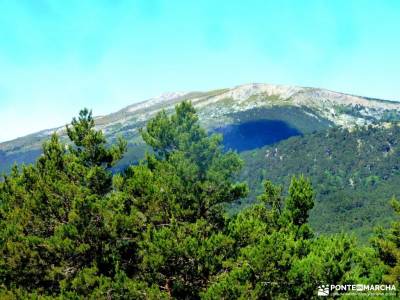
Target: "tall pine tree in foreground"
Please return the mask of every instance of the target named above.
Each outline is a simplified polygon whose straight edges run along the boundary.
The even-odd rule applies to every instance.
[[[256,203],[234,216],[225,213],[225,206],[247,195],[247,185],[233,181],[242,164],[236,152],[224,152],[221,136],[208,134],[199,124],[197,115],[191,103],[181,102],[170,116],[163,110],[153,118],[141,132],[143,139],[152,149],[143,160],[120,173],[112,174],[110,169],[122,156],[126,148],[126,142],[120,140],[113,147],[108,145],[101,131],[96,130],[92,114],[84,109],[66,130],[70,141],[66,146],[55,134],[43,147],[43,154],[34,165],[15,167],[0,183],[0,298],[11,299],[199,299],[301,299],[316,298],[316,288],[321,284],[398,282],[398,231],[395,224],[390,233],[381,236],[374,244],[376,248],[360,248],[354,239],[346,235],[332,236],[317,236],[308,225],[309,212],[314,204],[314,194],[309,181],[302,177],[293,177],[287,197],[282,195],[282,188],[266,181],[265,190]]]

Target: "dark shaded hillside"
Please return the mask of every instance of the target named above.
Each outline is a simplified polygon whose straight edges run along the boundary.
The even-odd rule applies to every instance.
[[[293,136],[301,135],[301,132],[294,128],[292,128],[285,122],[277,120],[257,120],[234,125],[229,125],[223,128],[219,128],[215,131],[224,135],[224,144],[227,149],[233,149],[239,152],[258,148],[275,143]]]
[[[387,199],[395,195],[400,196],[400,128],[394,125],[387,129],[374,127],[349,131],[345,129],[336,128],[299,137],[293,137],[278,144],[251,151],[241,154],[246,163],[240,178],[249,182],[252,193],[247,201],[253,201],[255,197],[261,190],[261,181],[266,178],[281,184],[285,184],[290,181],[292,174],[303,174],[311,178],[316,191],[317,201],[311,215],[311,224],[319,232],[331,232],[350,231],[355,233],[365,240],[372,230],[373,226],[380,224],[387,225],[393,216]]]
[[[275,107],[258,107],[250,109],[229,114],[233,121],[233,125],[243,124],[256,121],[269,121],[273,122],[277,121],[281,122],[280,125],[284,124],[289,127],[296,130],[301,133],[309,133],[323,130],[336,125],[324,117],[319,117],[314,110],[307,107],[281,106]],[[270,123],[269,125],[274,125],[274,123]]]
[[[323,118],[317,118],[313,113],[313,111],[305,107],[297,107],[283,106],[285,107],[255,108],[229,114],[230,122],[223,123],[223,125],[215,128],[211,126],[209,133],[221,133],[224,138],[223,143],[226,149],[232,149],[239,152],[247,150],[259,148],[285,140],[290,137],[318,131],[324,131],[335,124]],[[128,130],[133,128],[122,127],[117,133],[121,135],[128,141],[135,140],[136,142],[128,144],[128,150],[124,157],[117,165],[115,169],[121,170],[133,163],[135,163],[143,157],[146,150],[150,150],[137,135],[132,136]]]
[[[229,114],[227,119],[221,120],[216,117],[211,117],[213,122],[206,121],[212,112],[203,115],[200,119],[205,127],[211,132],[219,132],[224,134],[225,138],[224,146],[240,151],[254,149],[280,141],[294,135],[298,135],[318,130],[324,130],[334,124],[323,118],[317,117],[311,109],[304,107],[299,107],[283,106],[281,107],[271,107],[253,108]],[[138,133],[139,128],[143,128],[147,122],[135,120],[143,115],[139,114],[132,118],[136,121],[124,122],[123,124],[117,123],[109,126],[105,132],[110,144],[115,143],[118,137],[121,136],[128,141],[128,151],[122,160],[118,164],[116,169],[120,170],[143,157],[145,146]],[[3,144],[4,151],[0,150],[0,172],[8,172],[13,164],[28,164],[34,162],[42,152],[40,146],[41,143],[50,138],[49,137],[31,135],[26,137],[26,145],[23,138]],[[100,120],[97,125],[101,125],[107,121],[114,120],[114,114],[108,119],[105,117]],[[223,106],[217,106],[212,109],[214,112],[219,109],[223,110]],[[66,142],[66,137],[62,133],[61,139]]]

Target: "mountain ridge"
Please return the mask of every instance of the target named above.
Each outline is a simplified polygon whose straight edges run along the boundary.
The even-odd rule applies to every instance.
[[[95,117],[96,123],[100,128],[106,125],[104,121],[115,115],[141,113],[151,106],[162,105],[170,106],[181,100],[191,100],[196,107],[202,107],[207,104],[219,101],[225,98],[231,98],[239,103],[249,99],[252,96],[266,94],[270,97],[277,96],[284,101],[296,96],[292,104],[297,105],[315,105],[315,103],[307,103],[307,100],[316,100],[309,96],[317,95],[316,98],[329,99],[335,99],[338,103],[343,105],[350,104],[359,104],[368,107],[378,107],[377,103],[382,104],[381,107],[400,110],[400,102],[389,100],[368,97],[338,92],[323,88],[305,87],[290,85],[284,85],[261,83],[247,83],[249,84],[238,85],[234,87],[208,91],[176,92],[167,92],[155,97],[144,100],[127,106],[115,112],[105,115]],[[4,145],[29,136],[38,135],[48,136],[52,133],[63,129],[64,125],[57,127],[43,130],[0,143],[0,150],[5,147]],[[214,98],[209,101],[201,103],[204,97]],[[216,93],[216,95],[209,97],[210,94]],[[301,95],[298,93],[306,93],[306,95]],[[118,119],[115,121],[123,121],[123,119]],[[376,102],[374,106],[372,102]]]
[[[132,144],[141,143],[141,139],[138,133],[139,129],[144,126],[146,122],[162,109],[171,112],[176,104],[184,100],[191,101],[198,112],[200,121],[205,128],[210,131],[220,130],[227,126],[260,119],[277,120],[283,121],[300,132],[304,133],[329,127],[338,126],[349,128],[356,126],[363,126],[375,123],[383,124],[388,121],[400,119],[400,102],[357,96],[319,88],[261,83],[250,83],[233,87],[207,91],[177,92],[164,93],[159,96],[129,105],[115,112],[105,115],[95,117],[96,128],[102,130],[111,143],[120,134]],[[47,129],[9,141],[0,143],[0,163],[6,165],[3,169],[9,168],[12,163],[32,162],[34,158],[26,159],[28,151],[36,154],[41,148],[42,143],[55,131],[65,140],[65,125],[51,129]],[[23,153],[25,158],[21,160],[17,160]]]

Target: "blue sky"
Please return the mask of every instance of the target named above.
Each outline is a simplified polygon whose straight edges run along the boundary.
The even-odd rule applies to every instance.
[[[91,107],[96,115],[109,113],[132,103],[170,91],[206,90],[256,82],[322,87],[343,92],[396,100],[400,100],[400,1],[370,0],[271,1],[241,0],[220,1],[102,0],[85,1],[35,0],[0,0],[0,142],[42,129],[66,124],[83,107]]]

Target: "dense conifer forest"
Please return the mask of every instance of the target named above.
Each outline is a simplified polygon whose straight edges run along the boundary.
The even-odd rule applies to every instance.
[[[262,191],[254,184],[249,185],[238,179],[244,164],[236,152],[225,151],[220,134],[209,135],[199,124],[196,112],[189,102],[181,102],[171,116],[162,110],[141,131],[142,138],[151,149],[141,161],[118,172],[110,171],[123,157],[128,143],[121,138],[110,147],[101,131],[96,131],[92,113],[84,109],[66,130],[71,143],[63,144],[55,133],[43,146],[43,153],[34,164],[14,168],[0,180],[0,299],[310,299],[317,298],[317,287],[326,284],[386,284],[398,286],[400,273],[400,223],[397,219],[385,228],[376,228],[372,238],[361,245],[353,235],[316,232],[310,224],[310,216],[316,203],[313,187],[324,192],[324,187],[300,174],[310,175],[301,168],[297,174],[286,174],[281,187],[266,179],[275,172],[275,165],[265,165],[265,175]],[[251,194],[255,201],[236,213],[228,212],[227,208],[240,201]],[[334,174],[320,165],[320,170],[343,186],[349,179],[340,177],[341,165]],[[391,203],[390,214],[400,215],[400,202],[388,197],[385,203]],[[313,168],[307,153],[296,152],[304,168]],[[377,178],[373,177],[367,182],[354,182],[355,186],[373,186]],[[286,141],[289,148],[301,150],[301,146],[296,146],[296,137]],[[314,146],[318,148],[318,136],[317,132]],[[330,193],[331,197],[341,197],[338,193]],[[352,166],[344,160],[342,166]],[[354,149],[343,149],[343,154]],[[374,164],[389,163],[382,160]]]
[[[303,174],[311,180],[316,196],[315,205],[310,215],[310,222],[313,228],[320,233],[331,233],[350,232],[356,235],[361,242],[366,243],[373,233],[373,228],[377,226],[389,226],[395,215],[387,199],[400,197],[400,125],[395,122],[382,126],[381,124],[349,129],[337,127],[318,132],[310,133],[300,137],[293,137],[279,143],[250,151],[240,153],[245,164],[237,178],[247,181],[250,187],[250,193],[246,200],[241,201],[241,205],[232,205],[235,211],[253,202],[257,195],[262,192],[262,181],[268,179],[287,188],[293,174]]]

